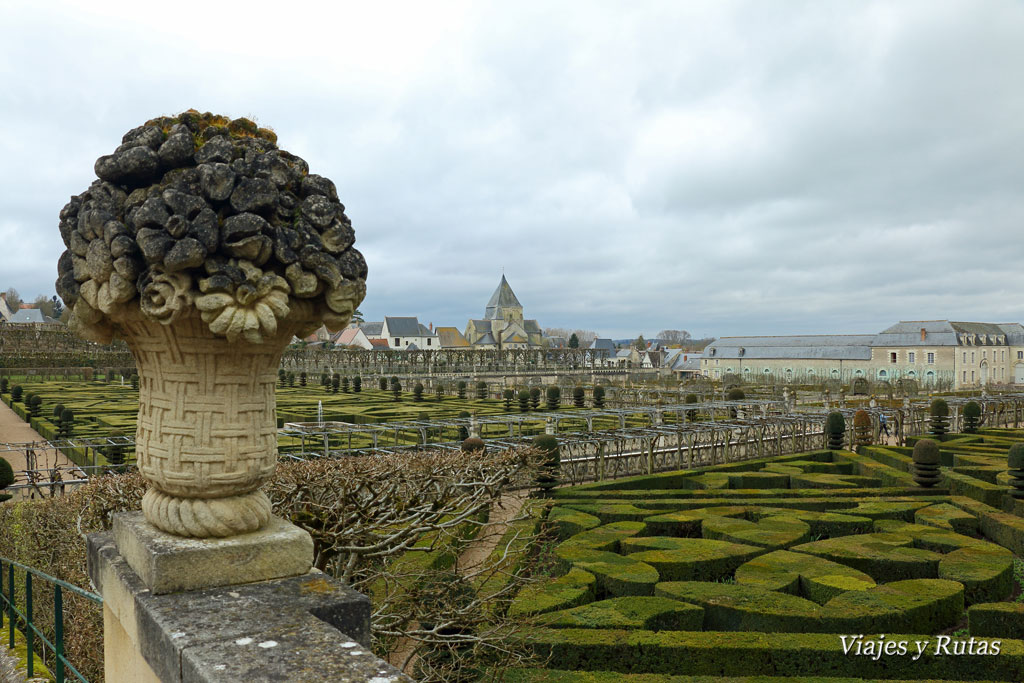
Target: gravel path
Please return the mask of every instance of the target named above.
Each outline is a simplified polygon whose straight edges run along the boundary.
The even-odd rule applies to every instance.
[[[13,443],[19,444],[23,443],[45,441],[34,429],[20,418],[12,409],[0,401],[0,444]],[[36,448],[36,469],[50,469],[58,465],[61,469],[71,469],[77,467],[57,450]],[[24,483],[25,477],[22,473],[26,468],[26,457],[25,450],[5,450],[0,453],[10,463],[15,474],[17,483]]]

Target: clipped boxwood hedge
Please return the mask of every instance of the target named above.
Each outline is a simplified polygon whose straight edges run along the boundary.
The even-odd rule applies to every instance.
[[[779,591],[806,598],[820,605],[825,603],[842,592],[852,590],[865,590],[876,585],[874,579],[866,574],[850,567],[815,556],[783,550],[778,550],[750,560],[735,571],[735,579],[738,584],[754,586],[767,590]]]
[[[969,631],[971,635],[985,637],[992,636],[1005,638],[1024,639],[1024,602],[1009,603],[1005,602],[975,604],[968,608]]]
[[[914,522],[920,524],[946,529],[963,534],[977,533],[978,527],[978,521],[975,516],[947,503],[938,503],[915,511]]]
[[[713,581],[730,575],[742,564],[764,552],[763,548],[719,540],[669,537],[638,537],[624,540],[621,545],[623,553],[656,569],[661,581],[692,580]]]
[[[905,535],[882,533],[873,533],[822,540],[795,546],[791,550],[816,555],[852,567],[870,575],[877,581],[917,578],[937,578],[938,564],[943,559],[939,553],[912,547],[913,539]]]
[[[745,519],[735,519],[719,517],[710,517],[704,520],[702,527],[702,534],[705,538],[722,540],[756,546],[772,550],[789,547],[810,540],[810,528],[807,523],[790,517],[777,516],[763,518],[756,522],[749,521]]]
[[[563,540],[577,533],[599,526],[602,522],[599,518],[581,511],[561,506],[555,506],[549,513],[547,521],[554,529],[558,539]]]
[[[567,609],[591,602],[595,596],[596,579],[592,573],[573,567],[569,572],[558,578],[529,585],[523,588],[510,604],[509,616],[518,616],[538,614]]]
[[[1003,639],[999,656],[935,656],[933,645],[915,662],[911,656],[888,656],[875,660],[871,657],[845,655],[840,638],[834,634],[743,632],[703,632],[594,629],[538,629],[526,635],[526,642],[555,669],[668,674],[678,673],[683,666],[689,674],[718,677],[755,675],[769,672],[781,676],[815,676],[826,672],[875,681],[901,679],[919,681],[923,679],[956,680],[1018,680],[1020,671],[1024,670],[1024,641]],[[935,640],[930,636],[886,634],[886,640],[902,641]]]
[[[703,609],[697,606],[661,597],[643,596],[613,598],[547,614],[537,620],[539,625],[554,628],[599,628],[695,631],[701,630],[704,619]]]
[[[586,548],[603,551],[618,552],[622,540],[645,532],[646,525],[642,522],[625,521],[627,522],[616,522],[577,533],[558,546],[558,548]]]
[[[566,567],[576,567],[594,574],[596,581],[596,597],[601,598],[608,596],[652,595],[660,574],[652,566],[632,557],[620,555],[612,552],[594,550],[583,547],[567,547],[563,545],[556,549],[556,557]]]

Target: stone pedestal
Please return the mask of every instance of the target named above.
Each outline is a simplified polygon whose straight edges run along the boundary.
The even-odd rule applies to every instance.
[[[88,536],[88,562],[91,581],[104,600],[105,679],[110,683],[280,681],[375,681],[379,683],[411,680],[369,651],[370,599],[315,570],[307,571],[313,548],[306,533],[274,518],[265,530],[228,539],[181,539],[159,532],[142,520],[139,512],[115,516],[114,531]],[[282,577],[237,584],[238,577],[269,575]],[[285,576],[303,566],[300,575]]]
[[[292,524],[273,516],[266,525],[257,531],[221,539],[199,539],[179,537],[160,531],[146,521],[141,512],[115,514],[112,530],[117,550],[135,573],[154,595],[254,582],[306,574],[313,564],[313,541],[308,533]]]

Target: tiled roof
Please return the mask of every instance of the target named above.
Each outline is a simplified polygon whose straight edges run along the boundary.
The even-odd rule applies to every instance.
[[[818,359],[871,360],[871,344],[876,335],[801,335],[797,336],[728,337],[718,339],[707,346],[704,351],[703,358],[796,359]]]
[[[469,347],[470,345],[468,341],[462,333],[454,327],[438,327],[434,330],[438,337],[441,348],[452,348]]]
[[[383,331],[383,322],[363,322],[360,327],[367,336],[369,338],[381,336]]]
[[[420,336],[420,325],[416,317],[385,317],[385,323],[390,336],[403,337]]]
[[[41,323],[48,322],[40,309],[34,308],[22,308],[12,314],[9,320],[10,323]]]
[[[497,346],[497,343],[491,333],[489,331],[473,343],[474,346],[491,345]]]

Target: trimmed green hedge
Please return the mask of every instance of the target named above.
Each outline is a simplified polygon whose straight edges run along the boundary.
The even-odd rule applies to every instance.
[[[641,537],[623,540],[622,552],[634,559],[656,568],[661,581],[692,580],[714,581],[730,575],[741,565],[764,552],[763,548],[717,540],[668,537]]]
[[[612,552],[594,550],[583,547],[567,547],[563,545],[556,549],[556,556],[564,568],[576,567],[594,574],[596,581],[596,597],[601,598],[606,596],[651,595],[654,591],[654,585],[659,581],[659,574],[652,566],[632,557],[620,555]]]
[[[954,505],[976,516],[978,520],[980,531],[988,538],[1018,555],[1024,557],[1024,519],[1015,515],[1003,512],[997,509],[966,497],[951,497],[950,502]]]
[[[660,597],[631,596],[607,599],[577,607],[547,614],[537,620],[539,625],[552,628],[600,628],[693,631],[701,630],[704,619],[704,610],[698,606]]]
[[[646,527],[644,522],[626,521],[628,522],[616,522],[577,533],[558,546],[558,548],[585,548],[602,551],[619,552],[620,542],[624,539],[643,533]]]
[[[529,585],[523,588],[510,604],[509,616],[517,616],[539,614],[575,607],[594,601],[596,580],[592,573],[573,567],[567,574],[558,578]]]
[[[601,520],[593,515],[577,510],[561,506],[553,507],[548,516],[548,522],[554,529],[558,539],[563,540],[583,531],[597,527],[601,524]]]
[[[822,605],[840,593],[851,590],[865,590],[876,585],[874,579],[865,573],[841,564],[815,556],[783,550],[778,550],[752,559],[736,570],[735,579],[738,584],[754,586],[762,589],[783,592],[805,598]]]
[[[945,482],[949,489],[951,496],[967,496],[992,507],[1001,508],[1003,497],[1011,491],[1010,487],[990,483],[962,473],[945,470],[943,474]]]
[[[975,516],[947,503],[940,503],[915,511],[914,523],[921,524],[949,530],[964,534],[976,533],[978,529],[978,521]]]
[[[889,581],[895,579],[937,578],[938,564],[942,558],[940,554],[930,551],[911,547],[913,539],[906,535],[883,533],[872,533],[817,541],[793,547],[794,551],[816,555],[857,569],[870,575],[877,581]]]
[[[710,517],[704,520],[702,527],[703,538],[722,540],[756,546],[773,550],[788,547],[805,542],[810,539],[810,526],[804,522],[790,517],[777,516],[766,517],[756,522],[746,520],[720,517]]]
[[[1019,602],[1013,603],[997,602],[993,603],[972,605],[968,610],[969,632],[975,636],[992,636],[1005,638],[1024,639],[1024,603]]]
[[[545,669],[510,669],[504,671],[505,676],[502,680],[506,683],[866,683],[864,678],[856,678],[821,676],[769,676],[765,675],[747,676],[697,676],[658,674],[630,674],[607,671],[569,671]],[[950,683],[948,679],[929,679],[899,680],[891,679],[887,683]],[[996,683],[992,681],[978,681],[977,683]]]
[[[876,661],[873,657],[844,654],[842,642],[836,634],[763,633],[759,632],[700,632],[597,629],[539,629],[526,636],[526,642],[542,657],[549,657],[548,666],[557,669],[607,671],[626,673],[677,673],[683,666],[690,674],[720,677],[770,673],[783,676],[818,675],[834,673],[874,680],[908,679],[973,680],[986,679],[1016,681],[1024,667],[1024,641],[1003,639],[999,656],[959,656],[935,655],[935,637],[886,634],[886,640],[907,641],[912,649],[916,640],[928,640],[931,644],[916,662],[910,655],[883,656]]]

